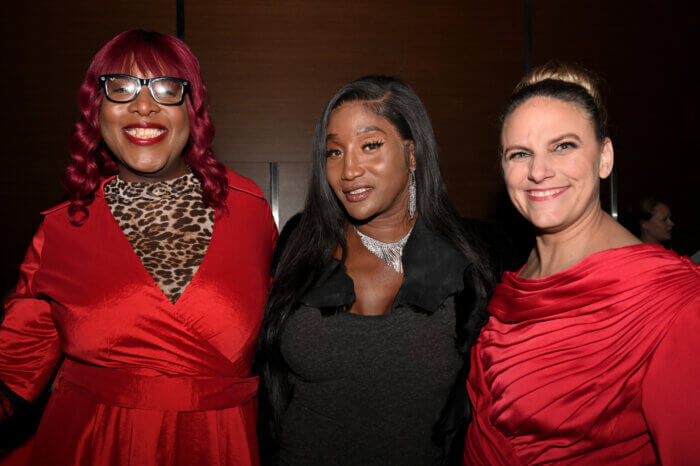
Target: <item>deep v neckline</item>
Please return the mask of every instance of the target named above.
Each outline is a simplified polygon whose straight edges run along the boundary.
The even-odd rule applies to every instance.
[[[114,176],[104,180],[97,194],[104,201],[104,205],[113,227],[118,230],[118,235],[125,244],[129,251],[129,254],[136,263],[136,267],[141,270],[140,274],[145,275],[144,279],[151,287],[155,287],[158,291],[159,297],[166,302],[170,307],[175,308],[181,300],[190,294],[189,290],[200,281],[201,270],[208,260],[216,233],[218,223],[215,217],[213,222],[211,234],[205,251],[200,262],[188,283],[182,288],[180,293],[176,300],[172,301],[150,272],[142,260],[114,215],[104,192],[104,186],[113,181],[117,177]]]

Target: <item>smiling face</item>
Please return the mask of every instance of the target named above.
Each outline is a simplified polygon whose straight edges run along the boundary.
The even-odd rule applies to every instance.
[[[133,101],[125,103],[114,103],[103,97],[100,109],[99,119],[102,138],[118,163],[120,177],[126,181],[158,181],[176,178],[188,172],[182,153],[189,138],[189,125],[187,97],[181,105],[173,106],[161,105],[154,101],[146,86],[142,86],[140,93]],[[144,75],[137,70],[132,70],[131,75],[143,78],[156,77],[149,73]]]
[[[374,113],[361,102],[354,101],[344,103],[333,111],[329,120],[326,136],[326,173],[328,182],[350,216],[357,220],[392,218],[401,219],[408,216],[408,189],[411,169],[415,168],[415,160],[412,141],[402,139],[397,129],[386,119]]]
[[[654,207],[652,216],[649,220],[640,222],[641,232],[641,238],[644,242],[653,243],[659,243],[663,241],[667,241],[671,239],[672,229],[674,225],[671,219],[671,212],[669,207],[663,203],[659,203]]]
[[[590,119],[585,110],[575,104],[548,97],[533,97],[516,108],[505,120],[501,136],[503,150],[502,163],[505,181],[509,195],[517,210],[541,232],[557,232],[584,221],[600,209],[599,198],[599,179],[607,177],[611,173],[613,162],[613,149],[609,138],[599,142]]]

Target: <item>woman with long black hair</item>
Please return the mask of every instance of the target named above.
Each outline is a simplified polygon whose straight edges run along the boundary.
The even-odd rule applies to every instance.
[[[278,448],[273,461],[283,464],[403,464],[446,464],[453,453],[461,454],[460,430],[468,414],[463,383],[468,350],[486,316],[483,308],[492,280],[481,251],[463,233],[459,217],[447,195],[439,167],[437,145],[427,113],[416,93],[406,84],[391,77],[371,76],[350,83],[338,90],[326,105],[313,137],[311,181],[301,222],[282,253],[268,301],[260,339],[258,359],[265,389],[263,401],[270,429]]]

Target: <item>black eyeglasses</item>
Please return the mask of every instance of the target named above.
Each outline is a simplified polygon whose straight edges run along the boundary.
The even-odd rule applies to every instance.
[[[147,79],[143,79],[129,75],[123,74],[108,74],[99,77],[99,81],[103,86],[105,95],[108,100],[117,103],[126,103],[134,100],[140,93],[142,86],[147,86],[151,95],[156,102],[163,105],[171,105],[173,106],[182,104],[184,97],[189,85],[188,81],[179,78],[169,77],[159,77]]]

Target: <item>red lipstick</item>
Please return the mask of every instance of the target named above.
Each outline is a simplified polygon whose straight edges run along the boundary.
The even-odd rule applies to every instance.
[[[163,140],[166,136],[168,132],[167,127],[156,123],[141,122],[129,125],[123,128],[123,133],[128,140],[134,144],[143,146],[155,144]],[[135,134],[130,134],[128,130],[135,129],[151,129],[162,130],[162,132],[152,137],[139,137],[138,132]]]

